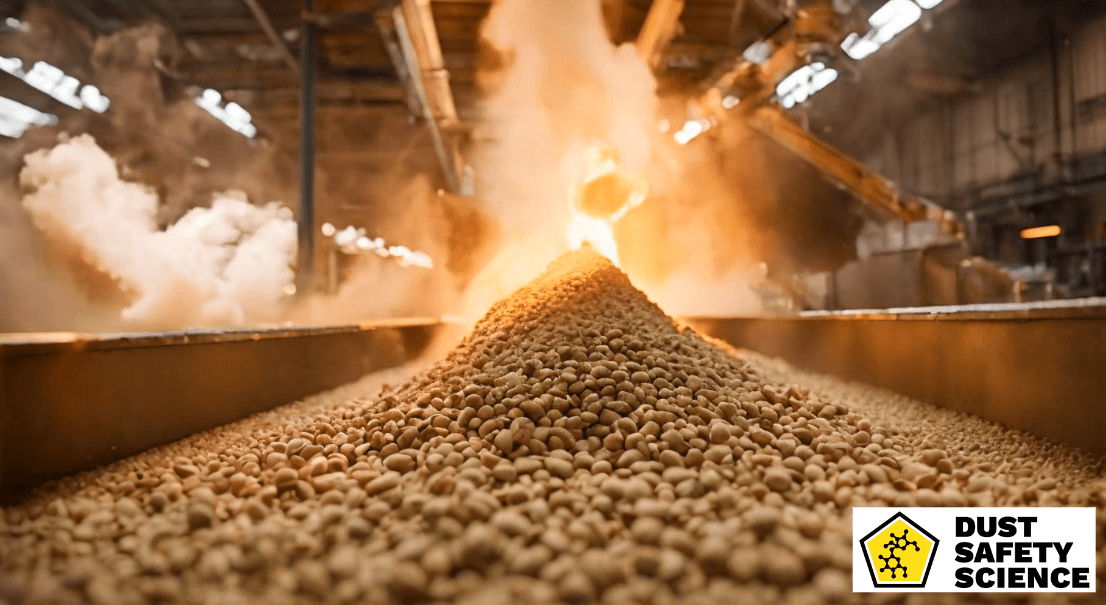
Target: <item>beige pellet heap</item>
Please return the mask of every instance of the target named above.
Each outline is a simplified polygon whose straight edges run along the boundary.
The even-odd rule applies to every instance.
[[[950,602],[949,595],[852,595],[850,507],[861,505],[1099,505],[1097,581],[1103,582],[1103,488],[1097,459],[974,419],[868,389],[796,373],[780,363],[721,348],[678,326],[605,260],[586,250],[560,259],[541,277],[496,306],[446,359],[375,401],[341,396],[284,407],[45,487],[0,517],[0,602],[363,603],[693,603]]]

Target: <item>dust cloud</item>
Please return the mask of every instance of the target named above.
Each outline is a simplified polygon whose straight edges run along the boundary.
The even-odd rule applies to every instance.
[[[194,104],[194,91],[172,77],[182,51],[169,30],[152,22],[94,39],[59,11],[32,3],[23,14],[27,31],[0,41],[2,53],[59,64],[82,81],[95,81],[113,102],[107,113],[66,112],[56,127],[35,129],[5,145],[0,191],[0,331],[69,330],[103,332],[202,327],[346,322],[440,310],[424,295],[427,288],[456,293],[455,268],[445,249],[452,236],[448,203],[433,204],[433,189],[425,178],[395,174],[383,195],[403,197],[402,210],[351,221],[392,243],[431,253],[442,269],[430,272],[402,267],[372,255],[342,258],[349,278],[337,295],[287,296],[294,281],[296,230],[292,212],[276,203],[260,206],[249,202],[295,199],[296,162],[280,146],[280,130],[253,141],[228,129]],[[330,185],[324,171],[318,185],[322,216],[358,193]],[[68,133],[91,133],[70,139]]]
[[[658,96],[655,78],[633,44],[614,45],[609,38],[599,2],[592,0],[497,0],[482,27],[482,37],[495,66],[478,74],[485,93],[484,112],[493,126],[475,154],[479,193],[502,222],[500,252],[468,288],[463,315],[473,317],[526,281],[567,247],[564,234],[572,216],[568,193],[586,177],[588,151],[598,145],[615,150],[621,171],[648,181],[649,197],[613,225],[622,265],[638,286],[673,314],[734,314],[758,312],[759,304],[748,285],[754,263],[739,197],[723,177],[717,155],[708,147],[681,147],[657,129],[666,101]]]
[[[470,149],[482,210],[437,195],[427,176],[396,174],[383,186],[365,184],[379,200],[370,219],[342,218],[390,241],[430,254],[436,267],[430,271],[400,267],[372,256],[343,258],[338,291],[293,299],[286,295],[294,279],[295,217],[278,205],[254,206],[248,200],[293,199],[294,161],[276,151],[279,142],[250,142],[213,121],[192,103],[190,94],[165,83],[179,49],[163,30],[153,26],[126,30],[91,43],[89,76],[99,74],[114,105],[105,117],[82,117],[36,135],[39,142],[10,160],[13,167],[28,153],[19,191],[4,191],[3,229],[0,330],[67,329],[106,331],[294,322],[302,324],[354,322],[391,316],[444,315],[474,320],[570,247],[565,234],[572,215],[571,194],[589,175],[588,154],[598,147],[612,151],[622,172],[648,182],[649,197],[613,225],[622,265],[638,286],[675,315],[728,315],[756,313],[760,308],[750,286],[771,242],[757,234],[746,214],[744,193],[724,165],[714,131],[683,147],[657,129],[662,116],[677,127],[687,115],[685,98],[658,97],[655,77],[632,44],[611,43],[598,0],[497,0],[481,29],[483,49],[494,66],[479,71],[486,131]],[[97,138],[77,137],[54,147],[58,132],[91,132]],[[326,256],[316,264],[316,275],[329,280]],[[495,253],[476,252],[496,233]],[[483,224],[491,213],[498,225]]]
[[[91,136],[82,135],[48,150],[41,150],[27,156],[19,181],[25,193],[21,203],[35,224],[52,245],[112,279],[128,302],[119,315],[126,325],[138,328],[159,328],[183,326],[233,325],[278,319],[281,300],[292,288],[297,228],[289,210],[273,202],[265,206],[252,206],[242,193],[232,192],[216,195],[210,207],[193,208],[165,230],[159,229],[155,220],[162,201],[146,186],[121,179],[114,159],[96,145]]]

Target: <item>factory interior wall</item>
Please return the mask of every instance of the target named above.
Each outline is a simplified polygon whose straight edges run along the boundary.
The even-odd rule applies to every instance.
[[[1106,27],[1106,18],[1098,18],[1085,25],[1057,48],[1055,77],[1051,49],[1043,48],[998,73],[977,81],[974,91],[945,100],[899,129],[889,130],[878,147],[864,159],[869,166],[908,189],[959,209],[979,191],[1001,195],[1006,184],[1025,175],[1040,175],[1045,182],[1053,182],[1058,174],[1057,155],[1065,159],[1106,152]]]

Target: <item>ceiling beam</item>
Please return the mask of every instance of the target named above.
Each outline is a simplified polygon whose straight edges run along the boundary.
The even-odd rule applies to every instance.
[[[240,89],[269,89],[298,85],[298,79],[283,66],[272,64],[263,65],[241,62],[226,63],[200,62],[190,62],[182,65],[178,65],[174,73],[182,82],[219,90],[235,88]]]
[[[656,69],[660,64],[663,50],[675,35],[684,6],[684,0],[654,0],[636,42],[638,54],[652,69]]]
[[[227,17],[205,18],[204,19],[196,18],[181,19],[177,24],[176,31],[180,36],[194,36],[248,33],[256,31],[258,22],[252,17]]]
[[[626,0],[602,0],[602,7],[609,38],[614,42],[619,44],[622,40],[622,32],[624,17]]]
[[[282,36],[277,32],[265,11],[260,5],[258,0],[242,0],[250,10],[258,24],[269,39],[273,46],[277,49],[285,63],[289,66],[293,73],[298,75],[300,72],[299,62],[290,50]]]
[[[980,84],[973,78],[965,75],[957,74],[945,74],[929,71],[911,71],[906,74],[905,79],[906,85],[913,90],[924,93],[940,96],[953,96],[969,92],[979,92],[981,88]]]
[[[412,116],[420,116],[424,115],[421,99],[416,87],[412,81],[412,75],[409,64],[405,59],[398,36],[395,22],[391,11],[381,11],[376,20],[376,25],[378,32],[400,81],[403,85],[406,92],[405,97],[408,108]]]
[[[402,101],[395,102],[381,101],[368,104],[355,105],[343,103],[335,103],[321,100],[317,109],[318,114],[315,121],[325,123],[332,119],[346,119],[346,112],[350,111],[367,112],[365,111],[377,112],[381,115],[404,116],[406,111]],[[292,134],[293,139],[298,136],[300,125],[299,105],[298,103],[267,106],[250,106],[249,111],[256,118],[260,116],[271,124],[285,126]]]
[[[320,105],[350,106],[386,104],[390,105],[403,102],[405,90],[400,84],[380,82],[370,83],[353,83],[345,81],[331,81],[325,80],[317,83],[316,94]],[[234,89],[236,88],[223,89],[224,96],[251,106],[270,106],[283,105],[296,106],[299,102],[299,87],[294,85],[280,87],[262,89],[248,88]]]
[[[63,2],[61,7],[72,16],[79,21],[87,25],[97,34],[110,34],[122,28],[124,24],[121,20],[114,18],[102,18],[81,3],[69,2]]]
[[[356,150],[324,151],[319,151],[319,160],[322,162],[355,162],[378,163],[392,161],[396,160],[398,154],[396,150],[390,148],[388,149],[360,149]],[[425,153],[430,148],[420,145],[411,150]]]
[[[163,17],[170,26],[175,28],[176,24],[179,19],[179,13],[178,13],[170,0],[150,0],[154,7]]]
[[[747,0],[735,0],[731,18],[730,31],[730,40],[731,44],[737,44],[739,39],[739,33]]]
[[[377,16],[375,12],[314,12],[303,15],[303,19],[323,29],[340,30],[345,29],[362,29],[374,26],[376,22]]]
[[[449,134],[457,129],[458,116],[449,82],[449,73],[445,68],[441,45],[437,33],[429,0],[403,0],[393,11],[393,20],[400,46],[406,61],[408,71],[412,76],[410,80],[420,101],[431,137],[450,191],[460,192],[462,188],[462,164],[456,139]]]
[[[449,73],[445,66],[441,46],[431,8],[431,0],[402,0],[400,7],[407,26],[407,31],[427,95],[428,107],[436,121],[450,123],[457,122],[457,114],[449,84]]]
[[[178,65],[174,71],[173,76],[187,83],[193,83],[213,87],[209,82],[250,81],[269,83],[298,83],[298,78],[283,65],[277,63],[253,61],[241,61],[234,57],[226,60],[212,61],[190,61]],[[366,66],[358,69],[332,70],[320,74],[320,80],[334,80],[339,78],[343,81],[356,84],[365,83],[396,83],[397,79],[391,69],[383,66]]]

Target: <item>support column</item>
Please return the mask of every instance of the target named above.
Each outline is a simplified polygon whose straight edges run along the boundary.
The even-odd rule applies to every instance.
[[[301,129],[300,152],[301,168],[300,191],[300,209],[298,225],[299,259],[299,292],[306,294],[312,289],[315,260],[314,249],[315,225],[314,191],[315,177],[315,128],[314,124],[316,100],[315,87],[317,26],[309,20],[304,20],[302,27],[302,40],[300,73],[301,77]],[[307,14],[313,13],[313,0],[305,0],[304,7]]]

